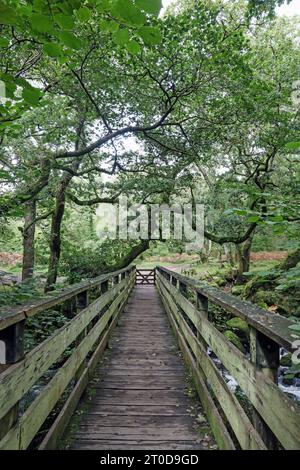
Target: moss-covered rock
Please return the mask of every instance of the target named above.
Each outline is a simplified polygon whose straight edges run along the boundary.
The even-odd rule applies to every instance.
[[[233,286],[231,292],[234,295],[239,296],[243,296],[245,287],[244,285],[235,285],[237,286]]]
[[[289,374],[284,375],[283,380],[282,378],[282,383],[287,386],[293,385],[294,383],[295,375],[293,374],[287,373]]]
[[[226,280],[224,278],[220,277],[213,277],[213,281],[220,287],[222,287],[226,285]]]
[[[258,303],[256,304],[262,303],[268,306],[274,305],[278,305],[279,301],[280,301],[280,297],[278,293],[270,290],[259,290],[253,295],[252,300],[253,302]]]
[[[286,353],[280,360],[280,365],[283,367],[291,367],[292,365],[292,354],[290,353]]]
[[[230,282],[234,282],[236,278],[236,273],[231,269],[227,271],[223,274],[223,276],[226,280],[226,281]]]
[[[245,349],[239,337],[233,331],[227,330],[224,334],[227,339],[242,352],[245,353]]]
[[[237,335],[243,338],[249,338],[250,333],[248,323],[241,318],[235,317],[226,322],[227,327],[234,331]]]
[[[299,294],[298,292],[298,297],[296,293],[295,296],[286,294],[281,296],[280,297],[278,304],[279,308],[279,313],[288,316],[300,317],[300,311]]]
[[[248,300],[266,309],[270,306],[276,305],[278,313],[287,317],[291,316],[300,317],[300,266],[297,264],[296,266],[285,271],[280,266],[269,271],[260,272],[251,280],[246,284],[243,297]]]
[[[230,319],[231,315],[220,307],[215,304],[211,303],[209,303],[209,318],[210,320],[219,331],[223,332],[227,330],[226,322]]]

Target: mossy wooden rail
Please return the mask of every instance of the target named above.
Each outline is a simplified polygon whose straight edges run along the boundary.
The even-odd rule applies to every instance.
[[[27,449],[54,408],[69,386],[71,389],[62,409],[55,419],[40,445],[41,448],[54,448],[69,420],[83,392],[117,322],[119,316],[135,283],[136,270],[131,266],[122,270],[98,277],[90,281],[78,284],[48,298],[32,304],[11,309],[0,315],[0,339],[2,346],[0,385],[0,449]],[[26,355],[23,349],[23,338],[25,319],[62,304],[67,305],[70,321]],[[18,404],[35,383],[46,373],[53,364],[56,364],[55,374],[21,416],[18,411]],[[93,294],[94,299],[89,305],[89,293]],[[71,352],[61,360],[66,350]]]
[[[220,448],[231,449],[239,447],[243,449],[271,449],[281,447],[288,449],[300,449],[300,406],[283,393],[277,385],[277,375],[279,364],[279,350],[281,346],[292,352],[294,339],[289,328],[291,321],[279,315],[275,315],[210,286],[203,285],[165,268],[159,267],[156,270],[156,284],[174,331],[178,339],[185,360],[192,373],[197,390]],[[210,322],[208,313],[210,301],[219,306],[232,315],[243,319],[248,323],[250,330],[250,359],[238,349]],[[236,380],[247,398],[253,413],[246,413],[234,393],[230,390],[212,359],[207,353],[209,347],[228,371]]]

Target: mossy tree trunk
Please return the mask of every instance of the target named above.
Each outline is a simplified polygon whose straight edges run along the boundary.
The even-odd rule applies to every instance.
[[[232,248],[231,244],[224,244],[224,250],[227,262],[232,266],[234,266],[234,261],[233,257]]]
[[[34,268],[35,260],[35,230],[36,208],[36,201],[37,200],[33,199],[26,202],[26,210],[24,223],[24,227],[22,231],[23,241],[23,251],[22,274],[22,281],[25,281],[33,277]]]
[[[236,250],[238,265],[237,280],[237,284],[242,284],[245,280],[245,278],[244,273],[249,271],[250,269],[250,261],[251,249],[254,235],[254,231],[250,236],[244,243],[236,245]]]
[[[50,253],[47,277],[44,292],[52,291],[57,280],[61,249],[61,227],[65,210],[66,193],[67,189],[73,178],[73,173],[65,173],[60,180],[56,196],[55,208],[52,216],[49,247],[50,247]],[[72,172],[76,172],[80,166],[81,160],[79,159],[71,166]]]
[[[283,262],[280,267],[280,269],[286,271],[292,268],[296,267],[296,266],[300,261],[300,246],[299,248],[289,254],[285,260]]]

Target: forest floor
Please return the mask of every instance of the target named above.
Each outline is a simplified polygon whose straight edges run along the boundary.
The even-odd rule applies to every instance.
[[[168,267],[178,272],[188,271],[189,269],[193,269],[193,275],[202,274],[206,273],[213,276],[219,273],[225,272],[228,268],[228,264],[224,261],[221,261],[216,258],[212,258],[207,262],[199,264],[197,262],[200,258],[194,258],[190,261],[186,259],[181,259],[179,262],[177,258],[172,260],[172,256],[168,257],[158,257],[155,259],[137,260],[136,264],[139,269],[151,269],[157,266],[161,266]],[[270,269],[277,265],[281,260],[285,259],[287,252],[283,251],[281,252],[276,251],[272,252],[260,252],[251,254],[251,261],[250,272],[255,272],[267,269]]]
[[[208,262],[204,263],[198,264],[199,259],[198,255],[178,254],[167,256],[153,256],[143,260],[136,260],[137,267],[141,269],[151,269],[159,265],[169,268],[181,273],[186,270],[193,269],[193,274],[207,274],[213,276],[224,271],[228,270],[228,266],[224,259],[221,261],[216,258],[211,258]],[[251,264],[250,271],[255,272],[272,268],[287,256],[287,251],[273,251],[265,252],[256,252],[251,253]],[[20,281],[22,268],[22,254],[16,253],[0,252],[0,270],[16,276]],[[47,270],[47,266],[36,266],[36,275],[40,276],[45,274]]]

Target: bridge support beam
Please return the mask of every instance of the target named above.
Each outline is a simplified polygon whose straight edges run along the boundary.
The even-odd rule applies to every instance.
[[[7,369],[24,358],[24,333],[25,321],[20,322],[12,325],[0,331],[0,340],[3,347],[2,356],[0,362],[0,373]],[[0,421],[0,441],[18,420],[19,402],[16,403]]]
[[[89,291],[87,290],[77,294],[75,302],[76,308],[75,314],[77,314],[81,311],[87,308],[89,304]],[[79,381],[82,374],[85,369],[87,360],[85,358],[78,368],[78,369],[74,377],[76,383]],[[81,343],[88,333],[90,328],[92,327],[92,324],[91,324],[83,330],[76,340],[78,345]]]
[[[263,374],[277,384],[278,382],[278,371],[280,358],[279,351],[279,345],[272,340],[261,333],[254,328],[250,327],[250,347],[251,361],[261,370]],[[274,450],[278,449],[278,442],[277,438],[257,411],[253,408],[253,424],[269,450]]]

